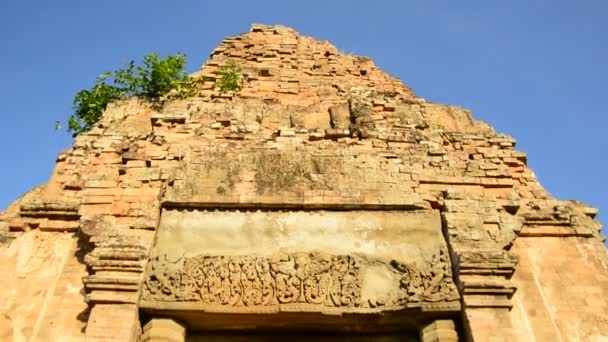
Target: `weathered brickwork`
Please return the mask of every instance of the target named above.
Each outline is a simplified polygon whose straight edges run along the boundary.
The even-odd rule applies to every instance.
[[[410,273],[393,283],[382,270],[399,270],[399,264],[431,262],[424,253],[448,251],[447,271],[425,273],[424,281],[435,287],[442,280],[447,288],[458,288],[450,303],[427,303],[419,320],[404,317],[415,307],[402,302],[394,320],[425,341],[473,340],[478,341],[600,341],[608,338],[608,256],[595,217],[597,210],[577,202],[552,199],[527,166],[527,155],[515,149],[515,140],[476,120],[462,108],[431,103],[417,96],[399,81],[378,69],[369,58],[341,54],[331,43],[314,40],[285,27],[254,25],[249,32],[223,40],[193,78],[198,89],[195,97],[177,100],[171,94],[154,103],[134,98],[111,103],[96,127],[76,137],[72,148],[61,153],[48,183],[21,197],[0,216],[0,261],[7,279],[0,307],[0,335],[7,340],[136,340],[143,330],[143,340],[152,340],[165,329],[154,326],[156,314],[164,317],[173,303],[140,305],[142,291],[150,277],[148,260],[165,242],[158,235],[162,212],[169,210],[199,211],[218,210],[249,211],[385,211],[410,212],[414,218],[438,217],[424,232],[414,225],[389,234],[419,234],[420,238],[400,255],[381,254],[382,244],[392,239],[379,229],[353,224],[352,245],[318,259],[361,258],[374,267],[352,279],[337,271],[333,286],[355,281],[378,293],[395,286],[402,292],[416,275]],[[272,265],[289,265],[267,272],[304,282],[295,275],[300,256],[318,252],[322,244],[283,244],[293,250],[277,256],[249,255]],[[226,280],[228,285],[208,286],[240,294],[242,284],[253,284],[245,269],[233,271],[227,263],[221,270],[205,269],[205,282]],[[156,271],[169,288],[202,291],[197,278],[171,266]],[[220,69],[232,61],[242,68],[243,87],[237,91],[219,91]],[[182,340],[188,330],[204,329],[186,316],[166,333],[174,340]],[[245,260],[238,249],[217,254],[200,254],[200,260]],[[187,218],[170,227],[178,234],[191,234],[197,223]],[[372,331],[377,321],[355,318],[347,325]],[[329,224],[327,239],[336,239],[344,233]],[[314,270],[311,285],[324,282],[323,271]],[[259,231],[276,228],[291,221],[280,219],[275,228],[260,225]],[[226,215],[227,229],[238,223]],[[159,287],[157,298],[171,297]],[[387,292],[386,298],[409,298],[412,294],[399,297]],[[370,304],[355,308],[364,315]],[[178,256],[169,265],[185,264]],[[311,311],[302,306],[288,310]],[[389,322],[386,329],[400,326]]]
[[[79,257],[81,252],[76,239],[72,234],[51,233],[38,230],[31,230],[22,234],[8,246],[4,245],[0,253],[0,262],[3,272],[3,294],[0,300],[0,310],[2,310],[2,320],[0,324],[0,339],[4,341],[49,340],[83,340],[82,335],[88,315],[88,309],[82,298],[82,277],[86,275],[86,270]]]

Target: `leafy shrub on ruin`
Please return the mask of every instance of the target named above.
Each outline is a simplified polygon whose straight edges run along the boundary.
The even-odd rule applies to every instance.
[[[74,113],[68,118],[68,131],[74,132],[74,135],[89,129],[101,118],[102,114],[110,102],[120,99],[126,95],[123,89],[107,84],[106,80],[110,75],[107,73],[97,78],[95,85],[90,89],[83,89],[76,94],[73,101],[73,105]]]
[[[73,103],[74,111],[68,119],[68,130],[76,135],[90,129],[98,122],[109,103],[116,100],[130,96],[136,96],[151,99],[156,99],[174,90],[177,97],[182,98],[193,96],[195,92],[194,82],[185,71],[186,57],[180,54],[169,56],[163,59],[159,57],[158,53],[154,53],[144,56],[143,66],[136,66],[134,61],[129,62],[125,68],[105,73],[98,78],[94,86],[90,89],[83,89],[76,94]]]
[[[242,86],[242,70],[239,64],[232,60],[230,60],[218,70],[218,73],[221,77],[219,83],[219,87],[222,92],[229,91],[234,91],[239,90]]]

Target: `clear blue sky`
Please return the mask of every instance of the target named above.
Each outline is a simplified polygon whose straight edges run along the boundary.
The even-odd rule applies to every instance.
[[[199,68],[211,51],[224,37],[247,31],[252,22],[289,25],[303,34],[329,40],[344,52],[369,56],[384,70],[401,79],[419,95],[430,101],[459,105],[471,109],[476,117],[515,137],[519,148],[528,153],[529,163],[545,187],[555,196],[562,199],[578,199],[601,209],[600,218],[608,218],[607,154],[608,2],[604,0],[420,1],[316,1],[159,1],[155,0],[61,1],[1,0],[0,5],[0,111],[1,115],[0,144],[2,151],[0,210],[24,192],[48,179],[59,151],[71,145],[70,134],[54,131],[54,120],[64,121],[70,115],[72,98],[79,89],[90,87],[99,73],[119,67],[152,51],[157,51],[163,55],[183,52],[188,56],[190,73]]]

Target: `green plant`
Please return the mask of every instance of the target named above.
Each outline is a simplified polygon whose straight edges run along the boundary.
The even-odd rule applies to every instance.
[[[88,130],[99,121],[103,112],[110,102],[129,96],[137,96],[152,99],[165,95],[174,89],[178,98],[184,98],[196,95],[194,82],[185,71],[186,57],[180,53],[175,56],[169,56],[164,59],[160,58],[157,52],[144,56],[143,66],[136,66],[134,61],[129,62],[125,68],[105,73],[98,78],[93,88],[79,91],[74,98],[73,105],[74,113],[68,118],[68,131],[74,132],[74,135]],[[61,126],[56,124],[56,128]]]
[[[135,68],[134,60],[130,62],[125,69],[120,69],[114,72],[114,83],[120,86],[129,93],[138,96],[153,98],[161,96],[173,89],[176,89],[188,82],[189,78],[184,69],[185,67],[186,59],[184,55],[169,56],[162,60],[159,56],[158,53],[154,53],[144,56],[143,65]]]
[[[74,135],[88,130],[100,119],[103,112],[109,103],[115,100],[122,98],[125,94],[125,90],[105,83],[105,80],[110,76],[109,72],[98,77],[95,85],[90,89],[85,89],[78,92],[75,96],[73,102],[74,113],[68,118],[68,131],[74,132]]]
[[[196,91],[195,82],[192,78],[188,77],[185,78],[185,79],[179,82],[175,85],[175,89],[177,97],[181,99],[187,98],[196,95]],[[203,78],[196,80],[196,82],[204,82]]]
[[[226,64],[219,69],[218,72],[221,77],[219,84],[219,87],[222,92],[227,91],[232,91],[239,90],[242,86],[242,70],[239,64],[232,60],[229,60]]]

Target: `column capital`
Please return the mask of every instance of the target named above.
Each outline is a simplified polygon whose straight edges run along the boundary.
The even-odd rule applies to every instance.
[[[140,342],[185,342],[186,338],[186,327],[172,319],[164,318],[152,318],[144,327]]]
[[[459,342],[458,335],[454,322],[450,319],[444,319],[442,320],[436,320],[421,329],[420,334],[420,338],[421,342]]]

